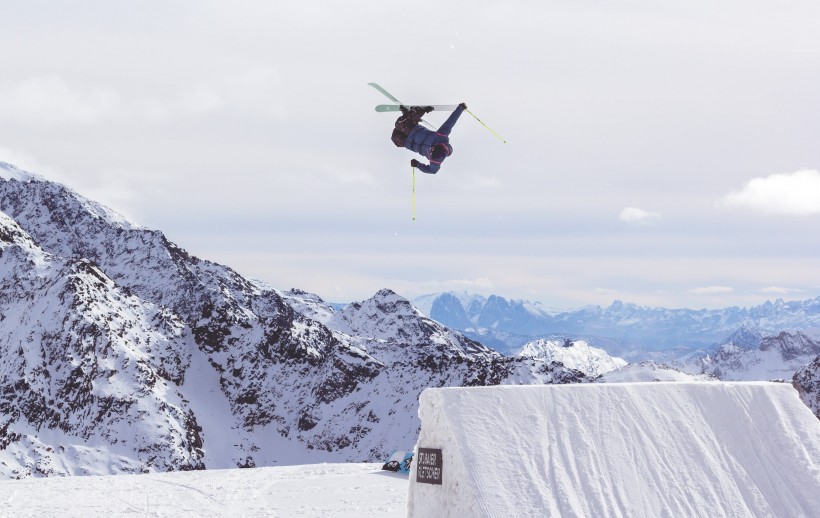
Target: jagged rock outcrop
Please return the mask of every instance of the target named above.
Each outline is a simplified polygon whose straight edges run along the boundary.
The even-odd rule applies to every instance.
[[[820,353],[820,343],[801,332],[782,332],[777,335],[763,338],[756,348],[746,345],[738,345],[732,342],[721,345],[715,353],[689,359],[687,372],[706,373],[725,381],[780,380],[790,380],[798,369]]]
[[[83,457],[85,448],[108,448],[113,445],[124,453],[115,459],[84,459],[86,463],[110,462],[117,471],[201,469],[203,452],[199,425],[177,388],[182,383],[189,360],[189,336],[183,324],[170,312],[134,297],[111,280],[88,259],[61,259],[39,249],[30,236],[5,214],[0,214],[0,415],[0,448],[19,463],[4,462],[4,473],[11,476],[46,475],[54,473],[83,473],[71,465],[70,458]]]
[[[586,341],[566,339],[562,340],[554,339],[542,339],[527,343],[518,355],[522,357],[539,358],[549,361],[558,362],[569,368],[578,370],[593,378],[626,366],[627,362],[620,358],[610,356],[607,352],[602,349],[591,347]]]
[[[802,400],[811,408],[815,415],[820,419],[820,356],[817,356],[814,360],[797,371],[792,380],[792,384],[798,391]]]

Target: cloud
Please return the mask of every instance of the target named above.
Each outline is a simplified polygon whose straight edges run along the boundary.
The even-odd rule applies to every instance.
[[[627,207],[622,210],[619,215],[619,219],[624,222],[637,225],[646,225],[654,223],[661,218],[661,213],[646,211],[642,209],[634,207]]]
[[[475,279],[455,279],[440,281],[426,281],[410,287],[409,291],[417,291],[421,293],[430,293],[452,291],[466,291],[471,293],[480,292],[491,292],[494,288],[494,284],[489,278],[477,278]]]
[[[806,290],[789,288],[774,286],[765,287],[760,290],[760,292],[765,294],[786,295],[797,293],[803,293]]]
[[[25,123],[49,125],[65,123],[84,124],[93,124],[112,115],[120,110],[122,102],[120,96],[108,87],[96,87],[81,89],[72,88],[62,79],[55,75],[47,75],[28,78],[16,84],[0,88],[0,117]]]
[[[731,192],[722,199],[722,204],[729,207],[746,208],[770,214],[781,214],[802,216],[820,213],[820,173],[816,170],[800,170],[794,173],[774,174],[767,177],[755,178],[746,183],[741,190]]]
[[[709,286],[705,287],[700,287],[691,289],[686,292],[692,294],[701,295],[705,295],[726,294],[734,292],[734,288],[730,287],[722,286]]]
[[[283,102],[274,100],[280,92],[283,82],[277,70],[267,66],[254,65],[243,71],[203,83],[196,83],[159,97],[139,95],[124,95],[110,87],[69,83],[57,75],[33,76],[13,84],[0,86],[0,118],[30,126],[81,125],[93,125],[114,120],[163,122],[181,117],[205,115],[226,110],[237,110],[276,119],[282,118],[288,113]]]
[[[328,165],[323,167],[323,174],[319,177],[314,178],[315,181],[320,182],[329,177],[339,183],[345,184],[362,185],[373,185],[375,182],[375,176],[369,171],[361,168],[341,167],[336,167]]]
[[[618,290],[607,288],[594,288],[592,292],[596,295],[614,295],[618,293]]]
[[[501,183],[498,178],[494,176],[475,175],[466,179],[466,180],[463,184],[464,190],[493,190],[498,188]]]

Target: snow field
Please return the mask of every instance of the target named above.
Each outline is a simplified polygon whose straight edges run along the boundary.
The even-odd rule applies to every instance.
[[[449,516],[525,517],[530,516],[711,516],[816,516],[820,505],[820,423],[789,385],[769,383],[642,383],[428,389],[421,394],[419,413],[422,422],[418,448],[441,448],[443,457],[443,485],[416,483],[415,469],[410,473],[408,517]]]
[[[381,471],[381,464],[318,464],[301,466],[165,473],[159,474],[26,479],[0,482],[0,516],[40,518],[50,516],[87,518],[121,516],[172,517],[317,517],[371,517],[404,516],[408,481],[407,476]]]

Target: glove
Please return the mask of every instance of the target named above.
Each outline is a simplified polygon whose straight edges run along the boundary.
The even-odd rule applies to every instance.
[[[410,161],[412,167],[417,168],[420,164],[420,162],[418,160],[414,159],[412,159],[411,162]]]
[[[433,111],[435,109],[431,106],[427,106],[426,108],[425,106],[425,113],[429,113]]]
[[[467,108],[467,107],[466,103],[463,102],[459,104],[460,107],[466,110]]]

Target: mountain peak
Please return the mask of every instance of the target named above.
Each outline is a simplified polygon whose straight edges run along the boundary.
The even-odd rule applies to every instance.
[[[382,288],[371,298],[373,299],[394,302],[402,301],[410,303],[409,301],[392,290],[388,288]]]
[[[538,358],[548,361],[561,362],[565,367],[578,370],[591,377],[596,377],[603,374],[623,367],[628,363],[620,358],[610,356],[606,351],[591,346],[584,340],[540,339],[526,344],[518,356],[530,358]]]
[[[38,223],[42,225],[63,224],[75,225],[96,220],[108,225],[125,230],[147,230],[143,226],[138,224],[107,206],[89,199],[61,184],[47,180],[40,176],[19,169],[12,165],[0,161],[0,208],[21,224],[25,220]]]
[[[428,331],[432,322],[423,315],[405,298],[388,289],[381,289],[372,297],[364,301],[351,303],[342,310],[335,314],[328,324],[331,328],[348,334],[403,342],[416,340],[415,333],[407,333],[410,327],[416,329],[420,327]]]
[[[0,178],[7,180],[11,180],[23,182],[38,181],[42,181],[45,179],[38,175],[20,169],[14,165],[6,162],[0,161]]]

